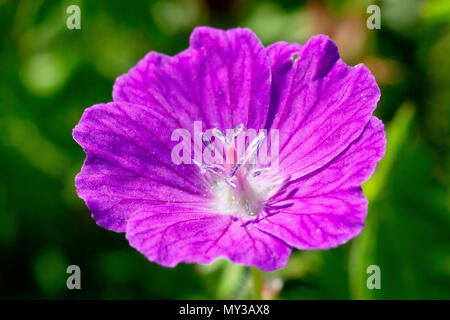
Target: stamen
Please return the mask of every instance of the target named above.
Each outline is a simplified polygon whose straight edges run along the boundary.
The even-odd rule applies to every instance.
[[[202,135],[202,142],[204,146],[208,148],[208,150],[213,151],[212,143],[210,138],[209,137],[209,136],[204,133]]]
[[[229,179],[230,178],[225,178],[224,180],[228,185],[234,189],[236,188],[236,184]]]
[[[228,136],[227,137],[228,141],[226,142],[231,143],[233,143],[234,139],[235,138],[239,136],[239,135],[243,130],[244,126],[243,124],[239,124],[234,128],[232,130]]]
[[[255,169],[252,173],[252,177],[256,177],[263,173],[268,171],[271,168],[257,168],[259,169]]]
[[[193,158],[193,163],[199,168],[201,173],[203,174],[207,172],[208,171],[216,174],[220,176],[220,173],[223,173],[223,169],[220,167],[216,165],[213,165],[201,164],[194,159]]]
[[[221,142],[226,143],[226,138],[227,138],[224,132],[219,129],[215,128],[212,129],[212,134],[221,141]]]

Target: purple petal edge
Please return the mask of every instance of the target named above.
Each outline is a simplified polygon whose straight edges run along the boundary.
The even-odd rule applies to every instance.
[[[357,236],[363,228],[366,215],[368,202],[363,193],[360,185],[368,179],[374,171],[377,163],[384,156],[386,142],[383,123],[374,116],[367,125],[358,139],[352,143],[349,147],[326,166],[308,176],[303,177],[292,182],[284,192],[274,197],[270,202],[268,216],[258,223],[258,228],[279,238],[295,248],[305,250],[334,248]]]

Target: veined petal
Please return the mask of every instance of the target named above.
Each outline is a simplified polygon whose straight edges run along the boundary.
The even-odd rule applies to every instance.
[[[282,172],[294,179],[301,177],[318,169],[326,164],[347,148],[349,144],[358,137],[371,117],[380,96],[380,91],[373,77],[367,68],[362,65],[351,67],[347,66],[339,57],[337,48],[332,41],[325,36],[314,36],[302,47],[284,43],[278,43],[268,47],[268,53],[271,60],[273,79],[271,91],[271,103],[267,126],[279,129],[280,143],[280,156],[279,161]]]
[[[171,150],[177,142],[171,141],[171,133],[178,125],[173,121],[164,117],[150,108],[123,102],[115,103],[99,104],[86,109],[78,125],[73,129],[73,137],[83,148],[87,156],[81,172],[76,176],[76,185],[79,196],[84,199],[98,224],[105,228],[116,231],[125,231],[125,221],[138,210],[157,204],[171,202],[203,202],[208,193],[198,176],[198,172],[191,167],[184,164],[176,165],[171,158]]]
[[[375,169],[377,162],[384,156],[386,140],[382,122],[374,117],[368,123],[360,137],[355,141],[341,154],[319,170],[290,183],[287,187],[269,201],[268,208],[269,215],[258,223],[259,228],[281,239],[287,243],[299,249],[325,249],[337,246],[346,242],[359,234],[364,226],[364,222],[367,211],[367,201],[361,189],[360,185],[369,178]]]
[[[239,28],[226,31],[205,27],[198,27],[193,31],[190,41],[190,48],[173,57],[151,52],[126,74],[118,78],[114,86],[113,97],[115,101],[123,101],[140,104],[158,109],[160,113],[177,120],[182,128],[192,127],[192,121],[203,121],[206,128],[230,129],[240,124],[248,128],[258,129],[264,126],[269,105],[270,83],[270,67],[265,48],[251,30]]]
[[[191,35],[189,48],[173,57],[151,52],[126,74],[117,78],[113,91],[114,102],[88,108],[73,132],[74,139],[83,147],[87,156],[81,172],[76,177],[77,192],[85,201],[98,225],[111,230],[125,232],[129,243],[150,260],[171,268],[180,263],[208,263],[223,256],[236,263],[271,271],[282,267],[287,263],[292,247],[303,249],[325,249],[338,246],[359,234],[364,225],[368,205],[360,186],[372,173],[385,151],[385,137],[382,122],[371,115],[381,94],[370,71],[362,65],[349,67],[340,59],[336,45],[325,36],[312,37],[304,46],[281,41],[265,49],[251,30],[239,28],[225,31],[199,26]],[[222,166],[204,165],[194,156],[196,165],[176,164],[172,158],[172,152],[181,141],[171,141],[175,129],[186,129],[190,135],[190,158],[204,145],[210,152],[214,147],[210,138],[194,131],[194,121],[202,121],[201,131],[214,128],[224,131],[235,128],[236,134],[244,129],[279,129],[279,135],[261,136],[249,144],[256,150],[263,138],[270,144],[279,141],[279,159],[270,158],[276,169],[247,163],[247,157],[238,158],[232,134],[215,137],[226,142],[226,158],[233,161]]]
[[[179,262],[192,263],[202,263],[207,264],[220,257],[228,258],[235,263],[251,266],[255,266],[266,271],[274,270],[285,266],[291,253],[291,247],[278,239],[256,228],[251,224],[246,224],[243,220],[224,215],[219,215],[200,208],[193,208],[189,206],[165,206],[155,207],[151,213],[145,212],[135,215],[128,221],[126,236],[132,246],[142,253],[150,260],[167,267],[175,267]]]

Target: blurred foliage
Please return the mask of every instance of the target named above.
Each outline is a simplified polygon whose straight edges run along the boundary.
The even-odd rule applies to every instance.
[[[251,286],[249,270],[220,259],[209,266],[180,264],[176,269],[164,268],[150,262],[129,246],[123,235],[107,231],[97,226],[75,191],[74,177],[81,167],[85,154],[71,137],[71,132],[85,108],[96,103],[110,101],[114,78],[125,72],[150,50],[173,54],[187,47],[190,31],[197,25],[209,25],[222,28],[245,26],[252,28],[265,45],[281,40],[304,43],[312,34],[327,34],[336,41],[343,59],[349,64],[364,63],[372,70],[382,90],[382,96],[376,113],[386,124],[388,143],[386,157],[381,161],[375,174],[363,187],[370,202],[366,227],[361,235],[344,246],[328,251],[294,251],[287,268],[264,274],[264,297],[286,299],[365,299],[450,298],[450,193],[449,189],[450,51],[450,2],[446,0],[320,1],[193,0],[113,1],[88,1],[0,0],[0,251],[0,297],[5,298],[101,298],[112,299],[175,298],[179,299],[250,298]],[[66,267],[71,264],[80,265],[82,272],[82,290],[66,290]],[[381,6],[381,30],[366,29],[366,9],[371,3]],[[66,29],[67,6],[77,3],[81,9],[81,30]],[[381,267],[381,290],[367,290],[367,267],[373,263]]]

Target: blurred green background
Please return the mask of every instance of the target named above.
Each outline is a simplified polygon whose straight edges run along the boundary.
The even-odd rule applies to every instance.
[[[85,205],[76,195],[73,178],[81,168],[85,155],[71,137],[71,131],[80,118],[84,109],[96,103],[110,101],[115,77],[126,72],[151,49],[172,55],[187,47],[190,32],[197,24],[225,28],[244,26],[252,28],[265,45],[281,40],[303,43],[313,34],[328,34],[338,45],[342,58],[349,64],[364,63],[371,69],[383,93],[375,114],[386,124],[388,142],[386,154],[372,179],[363,186],[370,203],[366,227],[361,235],[344,246],[328,251],[294,251],[287,268],[265,274],[264,297],[283,299],[411,299],[450,298],[450,195],[449,191],[450,49],[450,0],[320,1],[193,0],[149,1],[16,1],[0,0],[0,298],[122,299],[171,298],[183,299],[248,298],[252,289],[248,269],[220,260],[209,266],[180,264],[176,269],[167,269],[150,262],[129,246],[123,235],[104,230],[96,225]],[[72,264],[81,266],[82,290],[66,289],[66,267]],[[375,3],[381,7],[381,30],[368,30],[366,7]],[[381,267],[381,290],[370,290],[366,288],[367,267],[373,264]],[[81,30],[68,30],[66,9],[72,3],[81,7]]]

